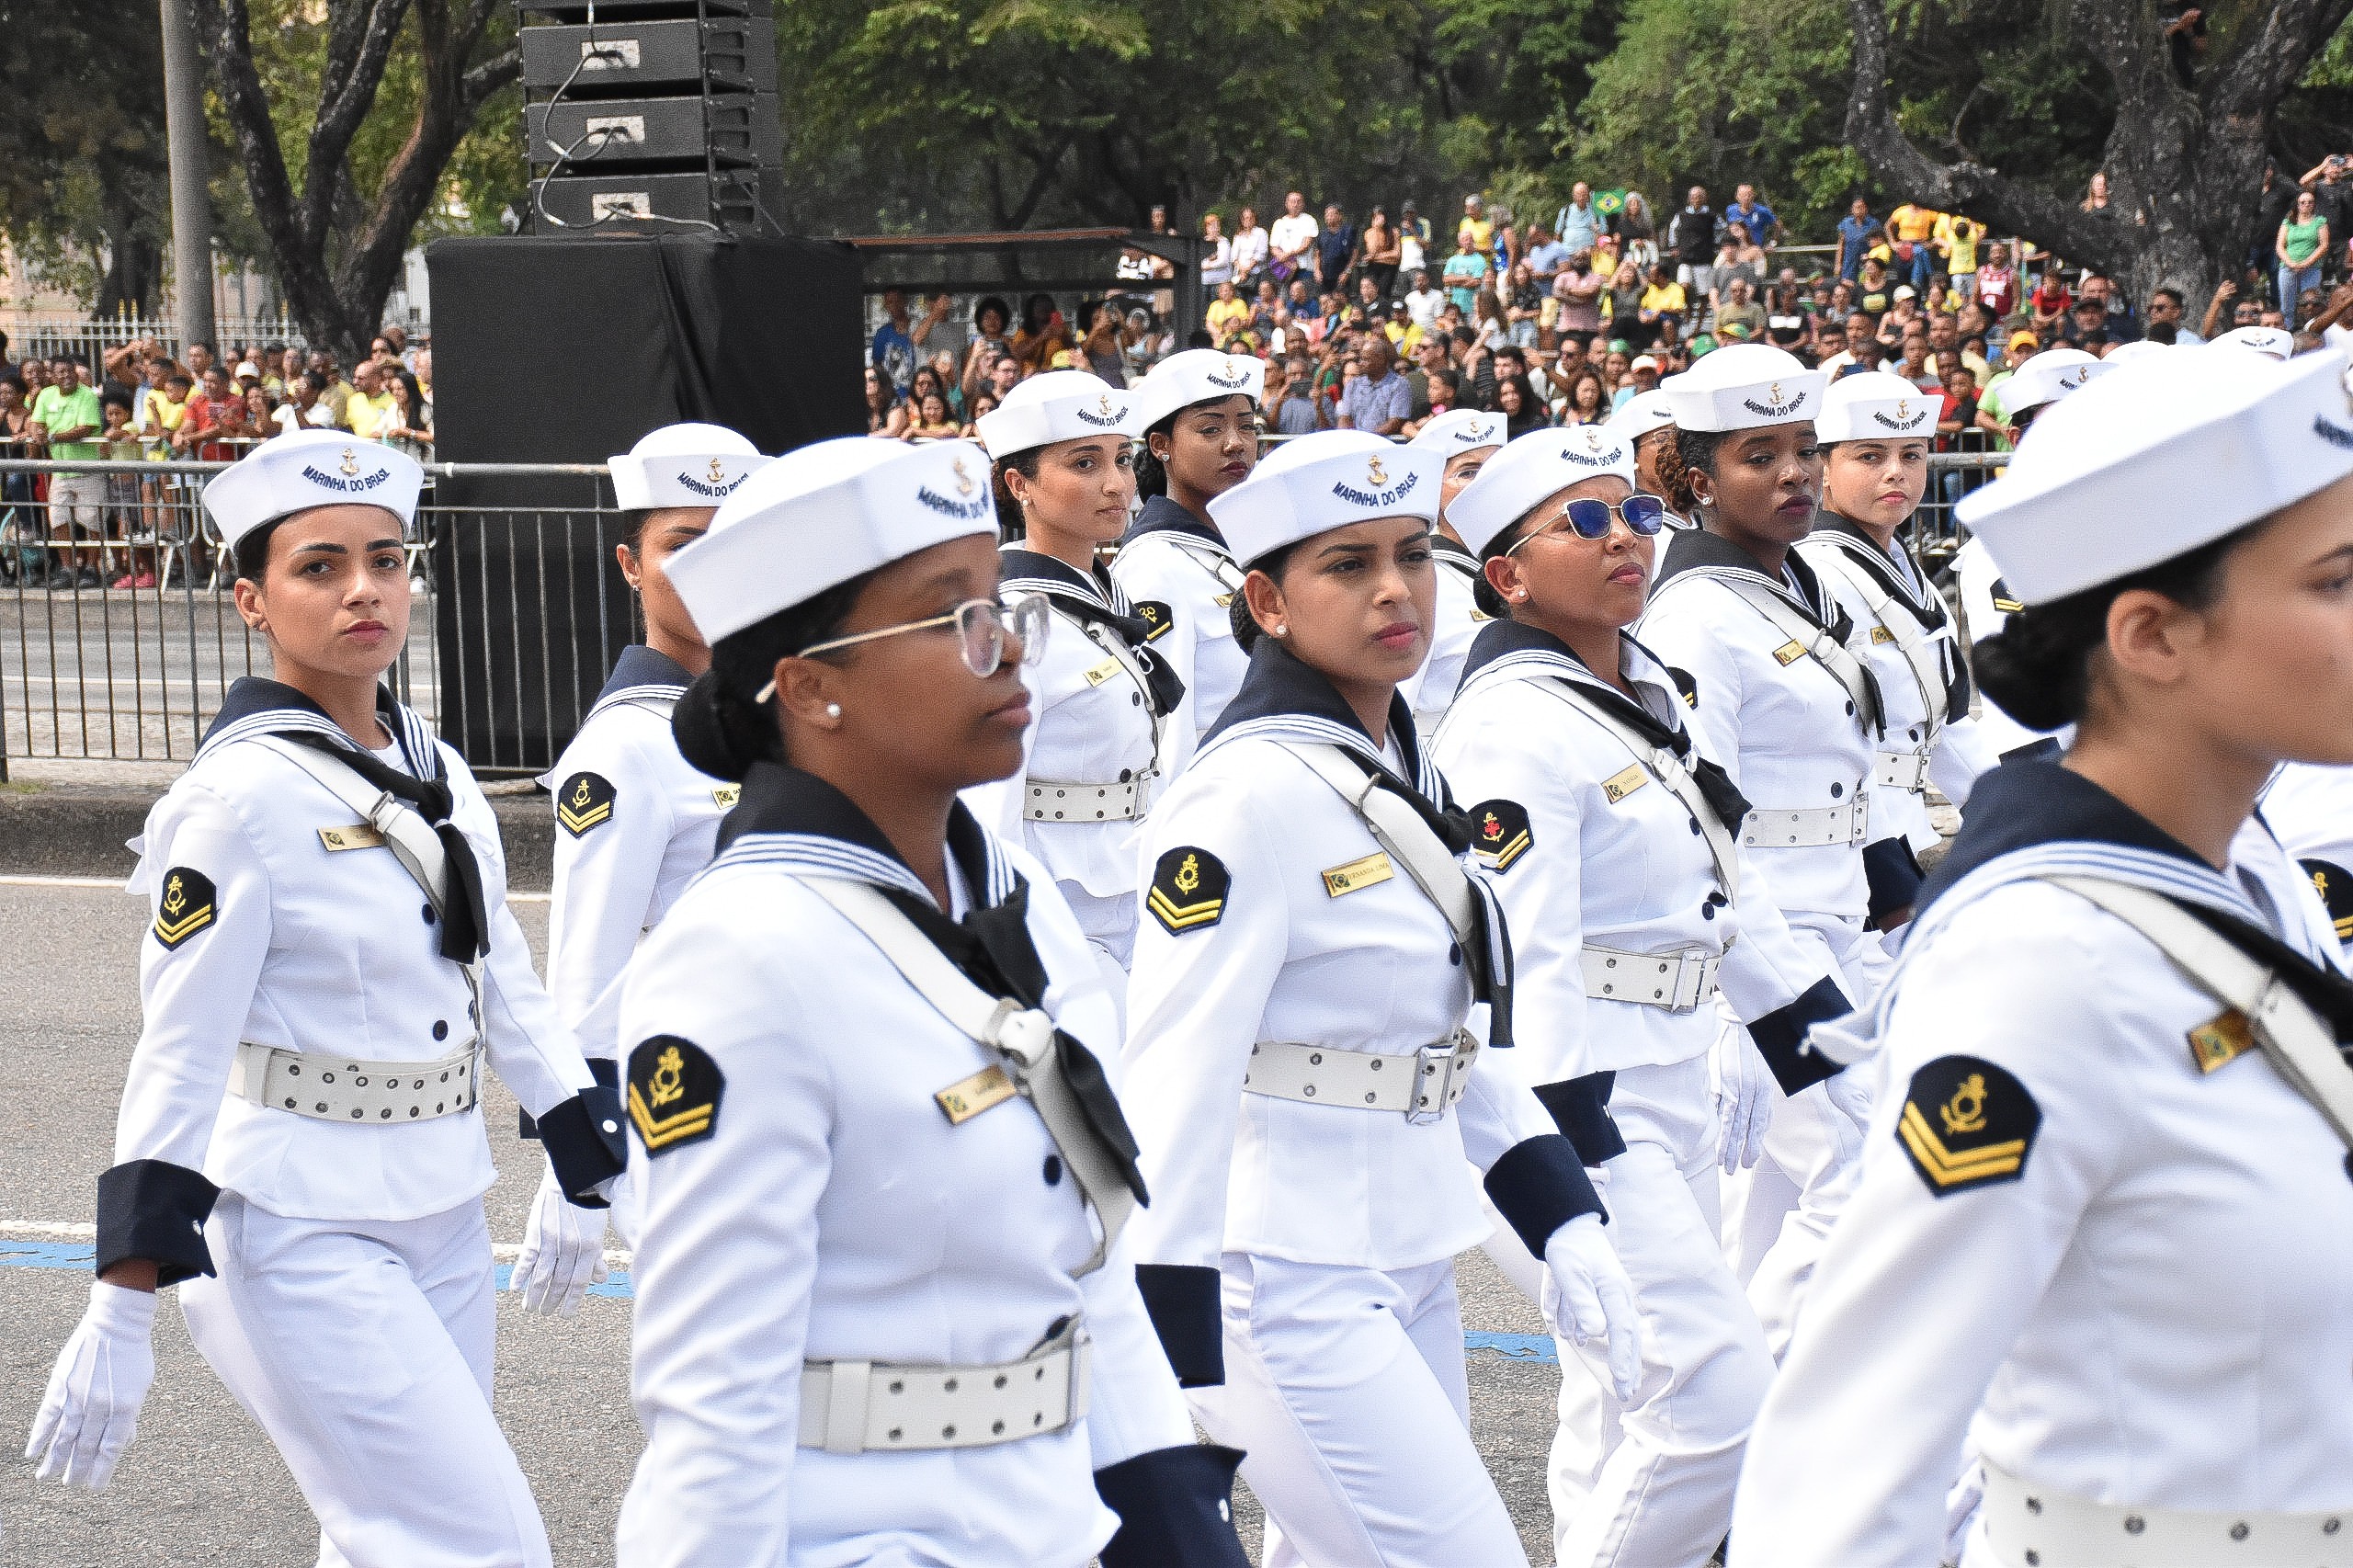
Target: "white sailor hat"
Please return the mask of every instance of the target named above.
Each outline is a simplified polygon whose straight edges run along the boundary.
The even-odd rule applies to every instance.
[[[2100,362],[2112,369],[2143,358],[2165,352],[2169,346],[2146,339],[2137,339],[2113,346]]]
[[[2024,437],[2004,475],[1960,502],[1958,517],[1982,540],[2010,588],[2028,605],[2049,602],[2168,561],[2283,508],[2353,472],[2353,395],[2342,354],[2322,351],[2280,365],[2263,355],[2164,355],[2098,378],[2044,414]]]
[[[1412,517],[1434,525],[1439,513],[1445,459],[1439,451],[1399,445],[1368,431],[1327,431],[1303,436],[1285,443],[1255,468],[1247,479],[1209,502],[1210,515],[1235,560],[1246,565],[1275,550],[1339,527],[1377,518]]]
[[[1699,359],[1690,369],[1660,383],[1679,428],[1702,433],[1730,432],[1814,419],[1827,378],[1820,371],[1807,369],[1793,354],[1768,345],[1737,343],[1722,347]]]
[[[1503,415],[1472,409],[1452,409],[1427,421],[1407,445],[1416,449],[1438,450],[1447,460],[1463,453],[1503,445],[1506,439],[1506,422]]]
[[[2281,328],[2257,325],[2250,325],[2236,328],[2220,335],[2212,340],[2211,347],[2250,349],[2279,360],[2288,359],[2295,354],[2293,334]]]
[[[847,436],[800,448],[763,466],[721,504],[704,538],[685,546],[667,562],[667,574],[707,642],[712,643],[847,580],[940,543],[970,535],[995,535],[995,517],[986,455],[972,441],[949,440],[915,445]]]
[[[252,531],[313,507],[351,504],[375,505],[396,516],[404,531],[413,521],[424,475],[421,466],[405,453],[342,432],[316,428],[270,439],[209,482],[202,494],[203,505],[231,551]]]
[[[1635,463],[1631,438],[1604,424],[1540,428],[1514,439],[1486,463],[1448,508],[1448,519],[1468,550],[1483,558],[1493,540],[1548,497],[1584,480],[1611,475],[1635,484]]]
[[[1001,460],[1057,442],[1107,434],[1124,437],[1137,433],[1131,422],[1134,395],[1085,370],[1059,370],[1035,375],[1017,384],[997,407],[976,421],[978,435],[993,460]]]
[[[731,429],[712,424],[688,422],[659,427],[639,439],[628,454],[608,458],[608,467],[620,509],[626,511],[667,507],[716,507],[753,472],[768,461],[747,438]]]
[[[1264,364],[1252,356],[1232,355],[1211,349],[1188,349],[1160,361],[1133,391],[1131,415],[1134,428],[1141,432],[1194,403],[1242,395],[1257,403],[1263,392]]]
[[[1604,424],[1606,429],[1623,437],[1630,446],[1647,434],[1676,423],[1675,414],[1664,390],[1654,389],[1629,398]]]
[[[1934,437],[1941,401],[1900,375],[1885,371],[1857,371],[1832,381],[1825,392],[1815,422],[1818,439],[1823,443]]]
[[[2001,406],[2011,415],[2049,403],[2073,392],[2111,370],[2109,363],[2080,349],[2062,347],[2041,351],[2027,360],[2004,384],[2000,393]]]

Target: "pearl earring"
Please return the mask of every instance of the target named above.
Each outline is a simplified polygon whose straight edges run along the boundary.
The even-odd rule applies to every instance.
[[[837,719],[842,715],[842,707],[837,703],[827,703],[825,711],[829,718]]]
[[[1528,597],[1528,590],[1523,586],[1517,589],[1513,597],[1517,601],[1525,601]]]
[[[1274,630],[1274,635],[1279,637],[1285,635],[1288,630],[1287,623],[1279,623]]]

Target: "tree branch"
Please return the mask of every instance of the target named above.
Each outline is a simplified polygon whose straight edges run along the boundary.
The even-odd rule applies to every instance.
[[[356,40],[347,37],[341,45],[347,54],[339,74],[332,67],[323,78],[324,92],[309,140],[303,206],[313,233],[324,236],[332,223],[335,184],[342,178],[347,151],[374,103],[387,64],[411,0],[330,0],[330,15],[335,18],[331,51],[335,35],[357,31]]]
[[[468,71],[461,80],[463,101],[470,123],[474,110],[497,92],[519,80],[521,61],[519,45],[492,58]]]
[[[309,254],[311,237],[304,229],[270,114],[270,107],[253,61],[245,0],[186,0],[200,45],[209,61],[243,162],[256,215],[272,245],[281,256],[290,258]],[[300,310],[301,284],[289,273],[281,273],[290,301]]]
[[[2227,61],[2210,65],[2205,101],[2209,118],[2238,119],[2259,114],[2268,119],[2279,98],[2298,81],[2314,55],[2353,13],[2353,0],[2274,0],[2256,9],[2252,32]]]

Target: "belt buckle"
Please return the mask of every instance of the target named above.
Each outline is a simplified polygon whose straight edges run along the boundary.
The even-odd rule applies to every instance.
[[[1436,1044],[1424,1045],[1415,1052],[1416,1067],[1413,1095],[1404,1113],[1408,1125],[1433,1125],[1443,1120],[1452,1103],[1452,1085],[1462,1057],[1461,1034],[1451,1036],[1443,1051]],[[1421,1103],[1423,1085],[1431,1081],[1433,1073],[1437,1073],[1432,1097],[1434,1108],[1423,1109]],[[1443,1060],[1444,1070],[1438,1073],[1433,1064]]]
[[[1680,1013],[1691,1011],[1697,1006],[1705,967],[1705,960],[1695,949],[1686,949],[1678,953],[1676,980],[1670,998],[1670,1012]]]

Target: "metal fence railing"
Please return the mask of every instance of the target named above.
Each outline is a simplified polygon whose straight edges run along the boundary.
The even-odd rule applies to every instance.
[[[1961,498],[1996,477],[2007,464],[2009,452],[1982,449],[1930,453],[1928,483],[1915,515],[1915,548],[1933,571],[1944,565],[1964,542],[1967,534],[1953,512]]]

